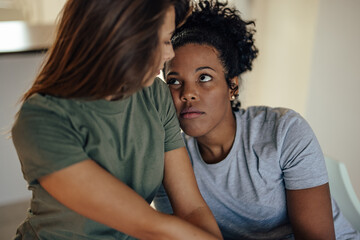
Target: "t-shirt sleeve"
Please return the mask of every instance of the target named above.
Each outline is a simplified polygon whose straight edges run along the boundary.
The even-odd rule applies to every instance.
[[[324,157],[317,139],[309,124],[297,113],[292,113],[288,119],[281,125],[282,135],[282,148],[280,162],[281,167],[283,171],[283,176],[286,188],[291,190],[304,189],[319,186],[328,182],[328,177]]]
[[[161,116],[161,120],[163,124],[165,132],[165,140],[164,144],[165,148],[165,152],[173,150],[185,146],[181,135],[181,131],[172,98],[168,87],[166,83],[157,77],[154,83],[158,85],[156,94],[157,96],[157,100],[159,107],[159,112]]]
[[[13,142],[20,160],[24,178],[30,183],[41,177],[59,170],[73,164],[89,158],[83,150],[81,137],[72,129],[70,122],[53,112],[32,106],[27,108],[25,102],[25,107],[23,106],[15,123],[12,129],[12,136]]]

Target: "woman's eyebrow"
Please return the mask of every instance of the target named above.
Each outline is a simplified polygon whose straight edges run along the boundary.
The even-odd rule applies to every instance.
[[[212,68],[208,66],[202,66],[204,67],[200,67],[195,70],[195,72],[197,72],[204,69],[209,69],[215,72],[217,71]]]
[[[178,77],[179,73],[177,72],[170,72],[165,75],[177,75]]]
[[[208,66],[205,66],[197,68],[196,67],[195,72],[197,72],[205,69],[209,69],[215,72],[216,72],[216,70]],[[178,76],[181,75],[177,72],[172,71],[172,72],[167,73],[166,75],[174,75]]]

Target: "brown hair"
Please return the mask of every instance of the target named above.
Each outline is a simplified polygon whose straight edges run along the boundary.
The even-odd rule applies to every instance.
[[[155,68],[158,67],[155,63],[160,61],[157,51],[159,46],[158,32],[163,22],[166,11],[171,6],[175,6],[176,16],[176,24],[181,23],[189,11],[189,0],[122,0],[118,1],[110,0],[68,0],[63,9],[54,44],[49,50],[47,57],[40,72],[31,88],[23,95],[23,101],[36,93],[47,94],[65,98],[100,99],[112,95],[119,99],[130,95],[141,88],[146,76],[150,72],[156,72]]]

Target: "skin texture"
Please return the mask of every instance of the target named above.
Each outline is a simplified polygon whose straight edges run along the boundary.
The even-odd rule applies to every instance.
[[[140,239],[222,239],[221,233],[211,212],[204,201],[197,187],[190,161],[185,148],[180,148],[165,153],[165,160],[164,185],[175,210],[175,216],[167,215],[155,211],[146,201],[130,188],[98,165],[95,161],[88,159],[55,172],[39,179],[41,186],[51,195],[61,203],[76,212],[89,218],[125,233]],[[170,8],[159,34],[161,43],[162,63],[174,56],[171,44],[167,44],[174,29],[174,8]],[[89,211],[89,209],[96,209],[96,211]],[[168,24],[169,20],[173,24]]]
[[[333,221],[333,217],[331,209],[331,203],[329,187],[328,183],[323,185],[309,189],[297,190],[286,190],[288,211],[289,217],[292,224],[296,239],[304,240],[327,239],[335,239],[335,235]]]
[[[223,67],[219,61],[217,51],[213,48],[206,45],[188,44],[177,49],[175,58],[166,65],[166,80],[169,85],[181,127],[188,135],[196,137],[199,143],[199,147],[204,160],[209,163],[214,163],[222,160],[228,153],[233,143],[236,125],[231,106],[230,101],[233,92],[229,88],[226,82]],[[231,80],[237,84],[237,77]]]
[[[160,54],[160,61],[158,71],[155,73],[150,73],[150,80],[149,80],[144,83],[144,87],[151,86],[153,83],[155,78],[160,72],[160,71],[163,67],[165,62],[173,58],[174,57],[174,53],[172,45],[170,40],[172,36],[175,29],[175,12],[174,7],[170,7],[169,11],[166,13],[164,22],[162,26],[159,31],[159,38],[160,44],[159,42]]]
[[[224,67],[218,57],[218,52],[212,47],[207,45],[191,44],[187,44],[180,47],[175,50],[175,58],[168,62],[165,69],[166,79],[172,94],[173,99],[181,126],[186,134],[196,138],[199,146],[200,152],[204,161],[208,163],[215,163],[224,159],[229,152],[235,138],[236,127],[235,120],[230,104],[230,98],[233,93],[229,88],[225,81]],[[286,190],[288,214],[293,228],[296,239],[335,239],[334,229],[329,188],[328,183],[320,186],[308,189],[298,190]],[[231,82],[238,84],[236,77]]]
[[[92,160],[86,160],[68,167],[39,179],[42,187],[61,203],[82,215],[140,239],[222,239],[221,234],[209,209],[203,200],[196,186],[195,178],[185,148],[181,148],[165,153],[165,174],[164,184],[178,217],[160,213],[151,208],[148,203],[130,188],[103,169]],[[97,209],[97,211],[89,211],[89,209]]]

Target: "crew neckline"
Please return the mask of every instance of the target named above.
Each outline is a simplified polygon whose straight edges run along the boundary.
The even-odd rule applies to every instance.
[[[200,152],[197,140],[194,138],[193,138],[195,150],[200,160],[201,164],[206,166],[208,168],[213,169],[221,167],[229,163],[231,159],[235,159],[232,156],[235,154],[236,150],[236,146],[238,146],[240,141],[240,117],[237,112],[235,112],[236,128],[235,139],[228,154],[224,159],[219,162],[215,163],[206,163],[203,159]]]

